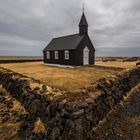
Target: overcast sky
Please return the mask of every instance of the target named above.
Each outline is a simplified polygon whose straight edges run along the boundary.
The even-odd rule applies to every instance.
[[[33,56],[41,56],[43,48],[49,43],[53,37],[57,37],[72,34],[78,33],[78,24],[80,20],[82,12],[82,3],[85,2],[85,13],[89,26],[89,33],[91,40],[92,40],[96,50],[96,56],[140,56],[140,0],[0,0],[0,55]]]

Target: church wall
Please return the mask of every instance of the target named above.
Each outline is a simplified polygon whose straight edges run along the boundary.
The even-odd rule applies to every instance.
[[[58,59],[55,59],[55,51],[50,51],[50,59],[46,59],[46,52],[44,52],[44,62],[47,63],[54,64],[69,65],[75,65],[75,50],[69,50],[69,60],[66,60],[65,57],[65,50],[59,50],[58,53]]]

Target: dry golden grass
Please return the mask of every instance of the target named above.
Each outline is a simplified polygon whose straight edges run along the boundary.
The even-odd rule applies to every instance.
[[[0,115],[0,140],[18,140],[20,139],[18,135],[18,131],[21,125],[21,121],[20,120],[18,121],[19,116],[26,114],[27,114],[24,108],[21,104],[21,103],[16,100],[9,95],[6,90],[1,87],[3,86],[0,86],[0,98],[5,100],[8,99],[12,100],[13,104],[12,107],[7,106],[6,102],[5,101],[1,101],[0,104],[0,112],[1,110]]]
[[[27,114],[27,112],[23,106],[22,107],[21,103],[16,100],[14,100],[13,103],[13,108],[10,110],[15,111],[17,111],[18,114]]]
[[[14,71],[25,75],[29,77],[34,77],[32,78],[38,79],[44,82],[50,86],[61,89],[62,90],[76,90],[96,81],[97,80],[103,77],[105,77],[113,74],[117,71],[116,70],[100,68],[90,67],[78,67],[73,69],[69,68],[64,68],[49,66],[44,65],[43,62],[28,62],[26,63],[22,63],[4,64],[0,64],[0,66],[10,69]]]
[[[72,69],[73,68],[65,68],[49,66],[44,65],[44,63],[42,62],[28,62],[24,63],[18,63],[4,64],[0,64],[2,67],[10,69],[16,72],[20,73],[29,77],[32,77],[41,81],[44,82],[50,86],[57,88],[58,88],[61,90],[69,90],[67,91],[76,90],[82,88],[86,85],[96,82],[99,79],[104,77],[109,76],[119,71],[118,69],[112,69],[111,67],[130,68],[134,67],[135,66],[135,62],[98,62],[97,61],[96,66],[77,67]]]
[[[39,117],[35,123],[33,132],[37,134],[41,133],[45,133],[46,131],[44,124],[40,119]]]
[[[2,123],[0,127],[0,139],[3,140],[13,140],[11,139],[15,140],[19,140],[19,136],[18,136],[17,132],[20,126],[20,122],[16,123],[12,123],[6,122],[8,123]]]
[[[131,62],[125,61],[127,62],[116,61],[110,62],[112,61],[105,62],[99,61],[95,64],[101,66],[114,67],[127,68],[134,68],[136,65],[136,61],[131,61],[133,62],[129,61]]]

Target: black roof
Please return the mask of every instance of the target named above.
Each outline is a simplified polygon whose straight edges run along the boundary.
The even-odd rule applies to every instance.
[[[60,50],[73,50],[77,48],[77,47],[84,37],[84,35],[75,34],[73,35],[65,36],[52,39],[52,40],[43,51]]]
[[[82,17],[80,21],[79,26],[88,26],[88,22],[87,21],[84,13],[83,12]]]

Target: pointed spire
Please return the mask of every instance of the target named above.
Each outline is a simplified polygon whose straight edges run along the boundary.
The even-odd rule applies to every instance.
[[[84,3],[83,6],[83,12],[79,25],[79,33],[80,35],[87,34],[88,34],[88,23],[85,16],[84,11]]]
[[[84,13],[83,11],[82,17],[80,21],[79,26],[88,26],[88,24]]]

